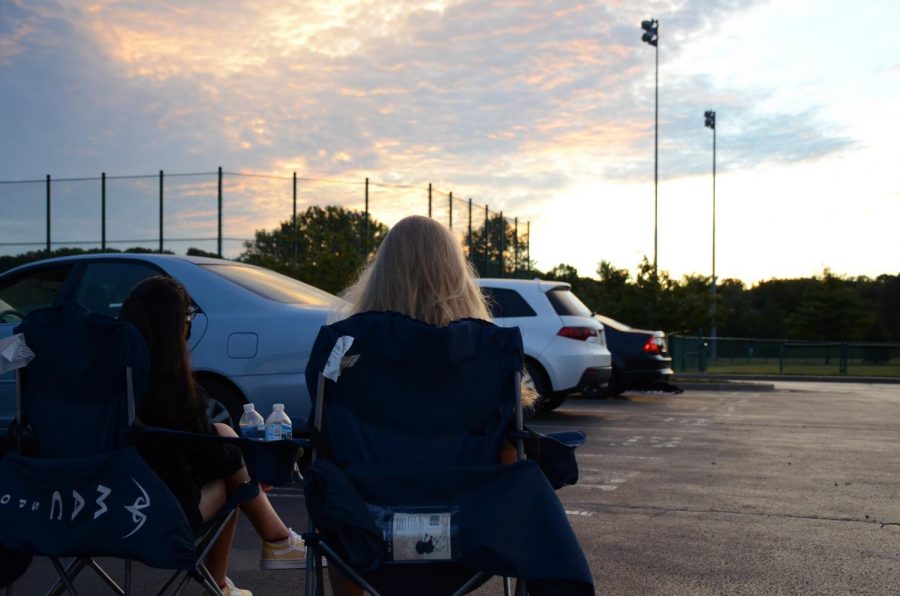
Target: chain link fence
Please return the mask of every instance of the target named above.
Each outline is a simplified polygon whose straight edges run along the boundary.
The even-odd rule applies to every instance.
[[[309,207],[335,205],[363,213],[389,226],[408,214],[428,215],[448,226],[464,247],[467,255],[484,277],[528,276],[532,268],[530,257],[530,223],[509,217],[484,205],[425,184],[410,185],[364,179],[358,180],[224,171],[220,168],[213,172],[171,173],[75,178],[47,178],[38,180],[0,181],[0,207],[9,215],[0,222],[0,254],[5,255],[69,247],[106,250],[132,248],[183,253],[192,247],[227,258],[236,258],[258,229],[273,229]]]
[[[900,377],[900,343],[882,343],[795,341],[776,339],[716,338],[675,334],[669,336],[669,348],[672,355],[674,371],[683,373],[700,372],[732,374],[836,375],[886,377]]]

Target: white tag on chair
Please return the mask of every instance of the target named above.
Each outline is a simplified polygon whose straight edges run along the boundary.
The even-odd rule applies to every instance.
[[[0,340],[0,374],[26,366],[35,356],[35,355],[25,342],[23,334],[19,333]]]
[[[323,376],[336,383],[342,370],[342,362],[346,353],[350,348],[354,340],[353,336],[341,336],[336,342],[330,354],[323,371]]]
[[[399,513],[394,514],[392,524],[392,547],[393,561],[452,560],[451,535],[451,512],[411,513]]]

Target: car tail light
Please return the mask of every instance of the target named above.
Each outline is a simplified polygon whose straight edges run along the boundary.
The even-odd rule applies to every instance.
[[[645,353],[656,355],[661,354],[661,348],[659,344],[661,340],[656,337],[651,337],[644,345],[642,349]]]
[[[591,337],[595,337],[598,336],[597,329],[592,327],[573,327],[567,326],[561,328],[558,332],[559,336],[582,341],[585,341]]]

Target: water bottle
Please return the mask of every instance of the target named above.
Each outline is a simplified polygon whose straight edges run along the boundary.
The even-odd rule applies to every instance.
[[[265,422],[263,418],[255,409],[253,403],[248,403],[243,406],[244,412],[239,422],[240,435],[245,438],[259,440],[265,439]]]
[[[270,441],[288,439],[292,439],[292,424],[290,418],[284,413],[284,404],[274,403],[272,412],[265,421],[265,440]]]

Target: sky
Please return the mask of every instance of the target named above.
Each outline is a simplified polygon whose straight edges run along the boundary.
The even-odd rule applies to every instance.
[[[819,275],[826,269],[849,276],[900,273],[900,170],[897,166],[900,131],[900,49],[889,27],[900,18],[900,3],[890,0],[605,2],[521,0],[309,0],[0,1],[0,254],[39,249],[45,238],[45,175],[53,176],[51,217],[54,242],[99,241],[99,172],[107,173],[107,238],[152,241],[158,233],[158,171],[204,175],[166,178],[164,222],[171,249],[194,244],[213,251],[216,243],[194,241],[216,234],[216,167],[224,167],[226,255],[237,256],[241,240],[290,218],[292,172],[301,177],[298,206],[336,203],[361,210],[366,176],[371,179],[370,208],[374,217],[389,225],[405,214],[427,212],[427,184],[434,184],[437,213],[449,191],[458,199],[454,217],[458,232],[465,198],[531,226],[530,255],[544,271],[564,262],[593,277],[601,259],[631,271],[654,253],[654,48],[641,42],[641,20],[659,20],[658,267],[673,277],[712,274],[713,131],[704,127],[703,111],[716,110],[716,275],[753,284],[762,280]]]

